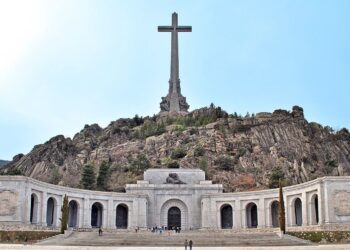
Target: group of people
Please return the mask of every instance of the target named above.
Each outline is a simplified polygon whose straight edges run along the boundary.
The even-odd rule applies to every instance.
[[[187,250],[189,246],[189,249],[190,250],[192,250],[193,242],[192,240],[187,241],[187,239],[186,239],[184,244],[185,248],[185,250]]]

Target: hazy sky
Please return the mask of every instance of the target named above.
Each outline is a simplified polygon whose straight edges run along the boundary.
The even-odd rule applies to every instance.
[[[304,108],[306,119],[337,128],[350,127],[350,14],[350,1],[295,0],[255,1],[244,0],[180,1],[171,0],[123,1],[88,0],[30,1],[0,0],[0,159],[11,159],[16,153],[28,153],[35,144],[43,143],[58,133],[71,137],[82,129],[85,124],[97,123],[104,127],[111,121],[123,117],[132,117],[136,114],[144,116],[158,113],[161,96],[165,96],[168,89],[170,58],[170,33],[157,33],[157,25],[170,25],[172,12],[179,12],[179,25],[193,25],[193,32],[179,34],[181,88],[190,105],[191,110],[215,103],[231,113],[236,112],[241,114],[265,111],[270,112],[280,108],[290,110],[296,103]]]

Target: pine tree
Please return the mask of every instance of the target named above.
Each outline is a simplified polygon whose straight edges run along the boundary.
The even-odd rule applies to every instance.
[[[103,161],[100,166],[99,173],[97,180],[97,189],[102,190],[106,190],[107,183],[108,179],[109,169],[109,164],[108,166],[107,162]]]
[[[283,194],[281,179],[279,182],[279,215],[280,229],[284,235],[286,231],[285,220],[285,210]]]
[[[69,214],[69,210],[68,199],[67,195],[65,195],[63,200],[63,204],[61,208],[62,216],[60,219],[61,221],[61,233],[63,234],[66,229],[67,231],[68,220]]]
[[[86,189],[93,190],[95,185],[96,179],[96,178],[93,166],[88,164],[86,166],[85,164],[82,175],[81,184],[85,190]]]

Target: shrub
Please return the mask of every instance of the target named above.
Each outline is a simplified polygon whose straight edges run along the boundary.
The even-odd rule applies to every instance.
[[[225,170],[234,170],[234,160],[230,157],[225,155],[221,155],[223,156],[219,156],[216,160],[215,163],[220,169]]]
[[[203,156],[205,153],[205,151],[203,147],[199,145],[200,146],[196,146],[194,150],[194,156],[196,157]]]
[[[60,219],[61,221],[61,234],[63,234],[66,229],[67,231],[68,222],[69,212],[69,208],[68,199],[67,195],[65,195],[63,200],[63,204],[61,208],[62,216]]]
[[[159,135],[163,134],[166,130],[164,123],[158,123],[154,121],[148,120],[150,121],[145,122],[141,127],[134,132],[134,137],[135,137],[139,139],[143,139],[152,136]]]
[[[174,149],[171,153],[171,159],[180,159],[186,156],[187,154],[186,150],[182,147],[178,147]]]
[[[135,158],[130,155],[128,158],[129,164],[128,168],[132,173],[139,174],[151,167],[151,163],[150,162],[145,154],[138,154]]]

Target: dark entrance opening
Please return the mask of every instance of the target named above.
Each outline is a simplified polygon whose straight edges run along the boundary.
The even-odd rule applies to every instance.
[[[116,227],[119,229],[126,229],[128,225],[128,209],[126,205],[120,204],[122,205],[118,205],[116,211]]]
[[[182,228],[181,227],[181,212],[179,208],[175,207],[171,207],[168,211],[168,229]]]
[[[102,226],[102,216],[103,208],[101,204],[97,202],[92,205],[91,214],[91,225],[92,227],[96,227],[98,228]]]
[[[47,226],[56,226],[54,225],[55,213],[55,200],[51,197],[50,197],[47,202],[47,209],[46,218]]]
[[[279,227],[279,202],[277,201],[273,201],[271,205],[271,215],[272,227]]]
[[[232,214],[232,207],[229,205],[224,205],[221,209],[221,228],[224,229],[231,229],[233,225]]]
[[[30,223],[35,224],[33,223],[37,223],[37,219],[38,205],[38,199],[36,195],[34,194],[32,194],[31,197],[30,215]]]
[[[295,223],[297,226],[301,226],[302,224],[302,203],[300,199],[298,197],[295,201],[294,205],[295,211]]]
[[[77,227],[78,210],[78,205],[76,201],[72,200],[69,203],[69,212],[68,223],[69,227],[73,228]]]
[[[247,206],[246,210],[247,220],[247,227],[250,228],[257,228],[258,224],[258,222],[257,207],[255,203],[249,203]]]

